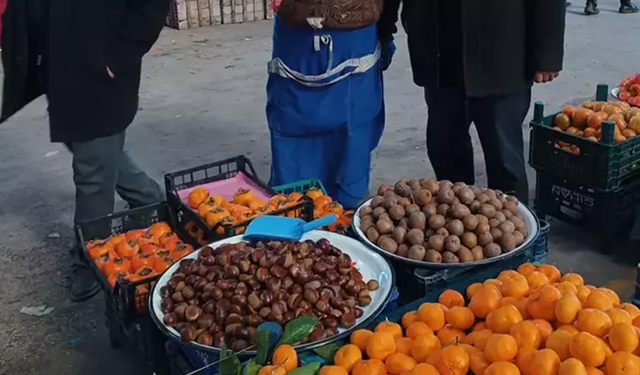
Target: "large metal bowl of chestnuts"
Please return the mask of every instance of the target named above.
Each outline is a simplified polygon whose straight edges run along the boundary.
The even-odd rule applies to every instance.
[[[216,353],[225,344],[233,351],[244,351],[251,356],[257,327],[264,322],[275,322],[283,326],[302,315],[316,318],[318,323],[309,337],[295,346],[298,351],[308,350],[348,336],[351,332],[379,315],[389,301],[395,283],[392,268],[382,256],[372,252],[363,244],[346,236],[324,231],[311,231],[298,242],[267,241],[246,243],[238,236],[216,242],[184,257],[169,268],[156,283],[150,298],[150,314],[160,329],[169,336],[199,350]]]

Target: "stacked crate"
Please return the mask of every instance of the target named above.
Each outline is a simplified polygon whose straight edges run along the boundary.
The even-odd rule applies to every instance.
[[[273,12],[271,8],[271,0],[172,0],[169,14],[166,22],[167,26],[181,30],[221,24],[233,24],[273,18]]]
[[[534,117],[531,123],[530,152],[529,163],[537,171],[535,205],[535,210],[541,220],[548,216],[609,236],[628,233],[635,220],[640,204],[640,135],[619,143],[613,141],[614,124],[610,122],[603,122],[601,140],[597,142],[571,134],[553,129],[553,124],[556,114],[544,117],[544,107],[542,103],[536,103],[534,109]],[[608,101],[608,86],[599,84],[596,95],[596,101]],[[579,147],[579,152],[573,153],[556,146],[560,141]]]

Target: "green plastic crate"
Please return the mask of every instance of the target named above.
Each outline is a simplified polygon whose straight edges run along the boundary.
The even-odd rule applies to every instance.
[[[605,122],[602,128],[602,139],[598,142],[553,129],[553,122],[557,114],[544,117],[544,106],[541,102],[537,102],[534,107],[534,117],[530,124],[531,131],[529,164],[538,171],[560,176],[574,183],[601,190],[611,190],[620,186],[624,181],[640,172],[640,135],[619,143],[613,143],[614,124]],[[596,96],[597,101],[606,101],[608,96],[608,86],[599,84]],[[577,146],[580,150],[579,154],[575,154],[566,150],[556,147],[558,141],[564,142]]]
[[[312,188],[316,188],[321,190],[325,195],[327,192],[323,185],[321,181],[316,179],[310,179],[288,184],[272,187],[272,189],[278,193],[288,195],[295,192],[305,193]]]

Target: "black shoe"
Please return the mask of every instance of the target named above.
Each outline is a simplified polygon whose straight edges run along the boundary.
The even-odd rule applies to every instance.
[[[71,295],[71,300],[74,302],[86,301],[95,295],[100,291],[100,286],[93,272],[85,265],[76,263],[72,265],[71,283],[70,287]]]
[[[588,1],[585,7],[584,13],[587,15],[594,15],[599,14],[599,10],[597,7],[597,3],[593,1]]]
[[[628,14],[637,13],[639,12],[639,8],[634,4],[630,2],[621,4],[619,9],[619,13],[624,14]]]
[[[568,1],[566,1],[565,4],[566,7],[568,7],[572,5],[572,3]]]

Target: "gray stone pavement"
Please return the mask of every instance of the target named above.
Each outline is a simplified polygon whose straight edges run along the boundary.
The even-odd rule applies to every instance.
[[[144,374],[131,352],[110,350],[103,319],[104,303],[101,295],[86,303],[74,304],[68,300],[67,279],[68,250],[73,242],[72,228],[73,190],[69,154],[62,146],[49,143],[45,100],[39,100],[0,128],[0,347],[0,374]],[[260,22],[184,31],[166,30],[145,63],[141,93],[141,110],[129,133],[127,148],[154,177],[160,179],[163,173],[244,153],[253,160],[261,177],[268,179],[269,141],[264,112],[265,102],[266,63],[270,55],[270,22]],[[547,102],[549,111],[559,109],[565,102],[578,102],[593,95],[597,82],[615,84],[625,76],[640,70],[640,15],[618,15],[615,0],[602,1],[600,16],[580,16],[582,4],[568,8],[565,69],[557,82],[534,88],[534,98]],[[386,131],[380,147],[374,153],[372,186],[410,176],[432,176],[432,171],[426,156],[425,137],[426,110],[421,91],[412,84],[404,34],[398,35],[398,52],[385,78],[388,119]],[[590,283],[610,286],[627,296],[632,291],[637,255],[613,256],[600,253],[601,243],[596,236],[554,221],[551,237],[551,261],[564,270],[582,272]],[[21,307],[44,305],[56,308],[50,315],[39,318],[19,314]],[[478,183],[485,183],[481,146],[477,145]],[[531,172],[532,187],[535,178]]]

